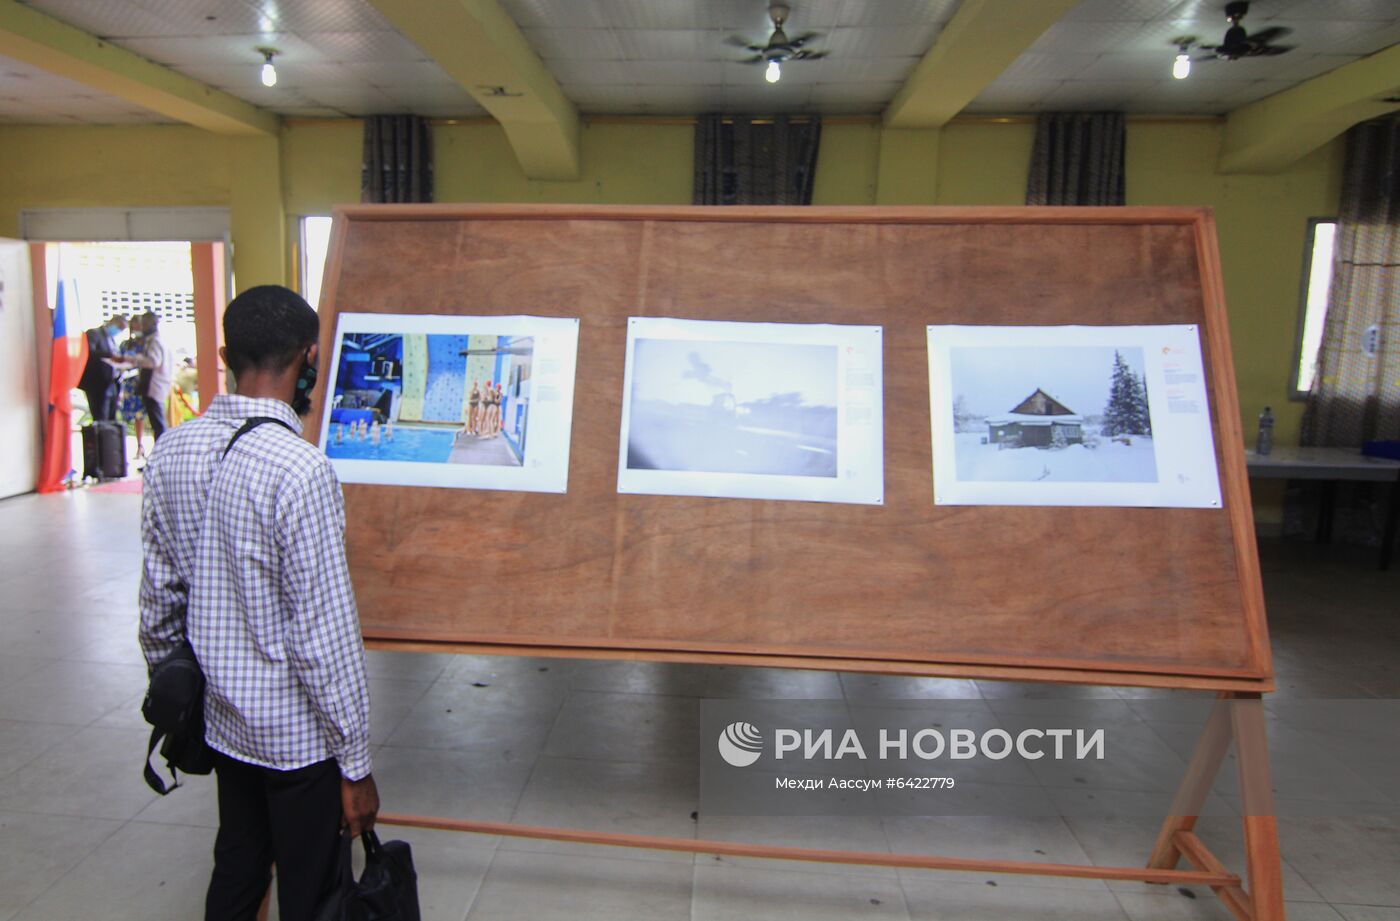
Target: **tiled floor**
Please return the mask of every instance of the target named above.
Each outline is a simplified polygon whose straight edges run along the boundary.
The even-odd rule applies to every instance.
[[[840,847],[1131,865],[1142,862],[1157,825],[1150,819],[695,819],[698,700],[704,697],[841,697],[860,703],[917,696],[1001,700],[1035,690],[995,684],[691,666],[371,653],[376,773],[386,810],[684,836]],[[210,780],[197,778],[168,798],[156,798],[142,783],[138,768],[146,734],[138,709],[145,676],[134,641],[139,552],[136,496],[79,494],[0,501],[0,919],[186,919],[199,917],[216,821]],[[781,863],[394,829],[414,844],[426,919],[455,919],[877,919],[1131,921],[1229,918],[1209,892],[1129,884]],[[1275,543],[1265,547],[1266,587],[1282,697],[1400,697],[1400,572],[1377,573],[1370,554]],[[1400,921],[1400,824],[1350,818],[1281,821],[1289,917],[1295,921]],[[1202,832],[1227,864],[1242,870],[1240,837],[1232,821],[1202,819]]]

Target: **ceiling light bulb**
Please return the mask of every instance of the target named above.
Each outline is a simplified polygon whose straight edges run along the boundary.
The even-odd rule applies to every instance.
[[[770,83],[777,83],[781,77],[781,70],[780,63],[776,60],[770,60],[765,73],[765,79]]]
[[[262,84],[266,87],[272,87],[276,85],[278,77],[273,61],[274,56],[277,52],[277,49],[265,48],[257,48],[256,50],[264,56],[265,61],[261,68],[260,76]]]
[[[1189,54],[1183,52],[1176,56],[1172,69],[1172,74],[1174,78],[1179,80],[1186,79],[1189,75],[1191,67],[1191,63]]]

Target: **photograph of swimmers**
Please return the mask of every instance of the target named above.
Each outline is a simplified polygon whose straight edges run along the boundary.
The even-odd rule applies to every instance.
[[[525,455],[534,338],[517,336],[368,333],[343,333],[332,391],[326,453],[336,459],[521,467]]]

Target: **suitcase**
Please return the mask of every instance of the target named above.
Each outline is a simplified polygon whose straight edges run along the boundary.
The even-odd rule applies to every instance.
[[[126,444],[124,427],[120,423],[108,421],[90,423],[82,428],[82,435],[85,477],[101,480],[126,478],[127,474]]]

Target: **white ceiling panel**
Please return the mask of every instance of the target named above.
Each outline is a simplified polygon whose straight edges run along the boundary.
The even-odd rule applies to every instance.
[[[411,41],[396,31],[368,31],[364,32],[337,32],[307,33],[302,37],[328,59],[343,62],[356,62],[367,63],[428,60],[427,55]]]
[[[550,63],[550,69],[561,86],[568,87],[604,84],[617,85],[631,84],[639,81],[630,77],[627,69],[620,60],[559,60]]]
[[[837,25],[868,26],[890,26],[932,24],[944,25],[955,14],[961,0],[880,0],[876,3],[865,0],[849,0],[842,8],[837,20]]]
[[[353,75],[353,79],[375,86],[456,85],[454,80],[436,64],[430,61],[398,61],[394,62],[349,62],[337,65]]]
[[[256,48],[271,47],[278,51],[277,64],[293,62],[314,63],[344,59],[331,56],[297,35],[286,32],[265,34],[235,34],[194,37],[186,36],[134,38],[121,40],[120,45],[155,62],[169,66],[248,63],[260,65],[262,58]]]
[[[624,53],[624,45],[618,33],[611,29],[597,28],[581,29],[535,29],[523,30],[524,34],[536,52],[545,60],[600,60],[619,59],[629,56]],[[708,34],[683,32],[666,34]],[[638,31],[627,34],[643,34]]]
[[[1278,0],[1272,3],[1259,2],[1253,5],[1249,17],[1267,13],[1272,9],[1277,9],[1277,15],[1283,18],[1298,20],[1360,20],[1378,22],[1394,21],[1397,14],[1395,0],[1291,0]]]
[[[812,88],[811,102],[827,112],[827,105],[834,107],[831,111],[838,111],[844,114],[855,113],[874,113],[882,110],[890,98],[898,92],[901,84],[896,82],[881,84],[820,84]]]
[[[344,86],[357,82],[358,78],[347,65],[332,63],[306,63],[295,61],[286,61],[277,64],[278,80],[276,89],[292,89],[300,87],[329,86]],[[241,64],[213,64],[180,66],[177,70],[197,80],[219,88],[241,94],[245,91],[254,91],[253,83],[260,89],[260,63]]]
[[[1054,88],[1041,100],[1040,105],[1044,108],[1081,111],[1108,110],[1127,110],[1134,93],[1152,89],[1156,84],[1144,81],[1120,81],[1104,82],[1082,81],[1065,81]]]
[[[278,113],[288,118],[309,119],[336,119],[344,117],[344,113],[333,108],[320,106],[307,106],[286,107]],[[418,113],[425,115],[429,113]]]
[[[704,86],[708,85],[717,86],[723,82],[724,68],[720,61],[679,61],[647,61],[627,62],[625,70],[631,82],[637,85]]]
[[[613,57],[628,60],[714,60],[732,55],[743,55],[743,49],[726,46],[724,42],[726,35],[723,30],[623,30],[607,33],[614,36],[618,47],[618,52]]]
[[[1077,23],[1133,21],[1140,22],[1157,18],[1172,12],[1182,6],[1182,0],[1080,0],[1082,1],[1065,15],[1064,20]]]
[[[252,6],[265,12],[279,30],[300,33],[380,31],[392,31],[392,26],[371,4],[361,0],[265,0],[252,0]]]
[[[376,114],[394,114],[406,111],[405,107],[395,102],[383,91],[373,87],[323,88],[307,89],[304,94],[311,105],[333,108],[351,116],[362,116]]]
[[[1289,81],[1303,81],[1323,74],[1362,58],[1358,55],[1305,54],[1301,49],[1281,57],[1268,69],[1269,79]]]
[[[282,5],[286,5],[287,1],[266,0],[266,12],[258,5],[237,0],[131,0],[137,5],[165,23],[165,32],[144,33],[193,36],[283,31],[275,12]],[[31,0],[35,6],[47,7],[49,0]],[[107,3],[112,0],[96,0],[97,5]],[[128,32],[122,37],[144,34]]]
[[[904,81],[918,63],[919,57],[880,57],[842,60],[830,58],[809,62],[801,62],[792,66],[812,68],[820,82],[877,82]]]
[[[1160,80],[1169,77],[1175,57],[1175,51],[1168,48],[1154,54],[1135,53],[1115,54],[1105,54],[1092,59],[1088,64],[1078,69],[1072,78],[1081,80],[1108,81],[1126,80],[1145,81]]]
[[[727,86],[723,89],[720,108],[725,112],[741,114],[773,114],[777,112],[788,112],[803,111],[810,99],[812,87],[781,83],[773,86],[751,87]]]
[[[419,103],[437,108],[446,107],[455,107],[460,114],[479,113],[484,111],[467,90],[455,85],[382,87],[378,90],[397,104],[411,107]]]
[[[836,57],[921,56],[929,49],[940,28],[937,24],[931,23],[917,26],[911,25],[881,28],[859,27],[840,27],[833,30],[816,44]]]
[[[1099,59],[1102,55],[1069,52],[1059,53],[1045,53],[1027,52],[1018,57],[1002,73],[999,79],[1018,82],[1027,82],[1041,80],[1055,81],[1074,78],[1079,76]]]
[[[184,23],[173,22],[139,5],[133,0],[28,0],[27,4],[74,27],[102,38],[161,35],[191,35]],[[244,31],[257,26],[245,23],[234,30]],[[212,33],[218,23],[210,22],[204,34]]]
[[[965,110],[970,114],[1016,114],[1035,110],[1041,102],[1059,83],[1043,81],[1019,82],[998,80],[981,93]]]

